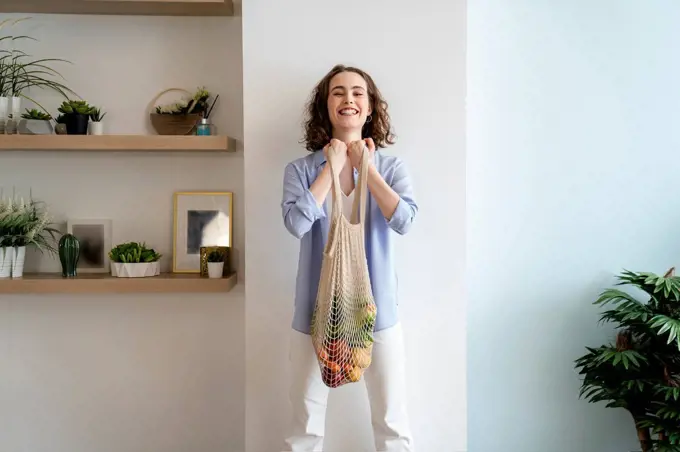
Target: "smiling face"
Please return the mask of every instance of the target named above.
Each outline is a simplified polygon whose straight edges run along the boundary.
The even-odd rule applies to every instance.
[[[349,71],[336,74],[330,81],[327,103],[329,119],[334,130],[345,132],[360,132],[366,121],[367,116],[371,114],[371,109],[369,95],[366,82],[360,74]]]

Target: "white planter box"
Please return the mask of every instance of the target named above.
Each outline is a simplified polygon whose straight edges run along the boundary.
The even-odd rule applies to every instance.
[[[19,134],[32,135],[50,135],[54,133],[54,129],[51,122],[48,120],[22,119],[18,121],[18,127],[17,129]]]
[[[11,275],[11,271],[14,252],[13,248],[9,247],[0,247],[0,279],[5,278],[9,278]]]
[[[10,248],[10,254],[12,254],[11,273],[12,278],[22,278],[24,269],[26,248],[25,246],[20,246],[22,247]]]
[[[160,262],[144,263],[122,263],[112,262],[111,264],[112,276],[117,277],[137,278],[138,277],[150,277],[160,275]]]

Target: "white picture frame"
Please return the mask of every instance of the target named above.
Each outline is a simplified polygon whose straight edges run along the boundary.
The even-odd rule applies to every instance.
[[[74,235],[78,240],[80,244],[80,254],[77,267],[77,273],[110,273],[110,260],[108,254],[112,247],[112,221],[108,219],[69,219],[67,222],[67,233]]]
[[[200,247],[211,246],[217,246],[232,247],[233,231],[233,192],[174,192],[173,262],[173,273],[200,273]]]

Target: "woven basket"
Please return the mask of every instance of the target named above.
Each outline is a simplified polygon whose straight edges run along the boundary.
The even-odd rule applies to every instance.
[[[200,114],[188,114],[184,115],[170,114],[161,114],[155,113],[155,104],[162,95],[171,91],[179,91],[191,95],[189,91],[179,88],[170,88],[161,92],[152,99],[149,105],[150,116],[150,120],[153,127],[159,135],[187,135],[191,134],[202,117]]]

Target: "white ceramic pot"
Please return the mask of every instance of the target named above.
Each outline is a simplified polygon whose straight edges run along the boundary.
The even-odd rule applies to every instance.
[[[90,122],[89,125],[89,134],[92,135],[103,135],[104,130],[102,122]]]
[[[11,278],[21,278],[23,275],[25,260],[26,247],[24,246],[18,247],[10,248],[12,256],[11,269]]]
[[[15,121],[18,121],[20,117],[21,107],[21,97],[15,96],[11,98],[11,112]]]
[[[160,275],[160,262],[142,263],[120,263],[114,262],[112,265],[112,275],[118,277],[134,278],[143,277],[150,277]]]
[[[10,111],[9,110],[9,98],[5,96],[1,96],[3,97],[0,97],[0,120],[3,120],[7,118]]]
[[[10,278],[13,258],[13,248],[9,247],[0,247],[0,279],[6,278]]]
[[[54,133],[54,128],[50,120],[25,119],[21,119],[18,124],[17,130],[19,134],[32,135],[50,135]]]
[[[224,264],[224,262],[209,262],[207,263],[208,267],[208,274],[209,278],[221,278],[223,274]]]

